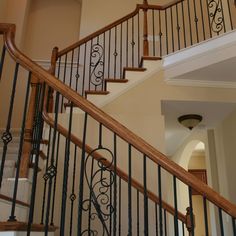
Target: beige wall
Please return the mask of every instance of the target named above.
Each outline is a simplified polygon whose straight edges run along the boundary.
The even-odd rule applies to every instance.
[[[217,154],[218,162],[219,179],[221,179],[220,184],[220,191],[222,191],[232,202],[236,203],[236,189],[235,182],[236,176],[235,172],[236,160],[235,156],[236,150],[235,151],[236,141],[236,111],[235,111],[224,120],[216,129]],[[227,179],[222,179],[220,178],[225,176],[226,178]]]
[[[25,46],[25,50],[30,57],[34,59],[49,59],[51,55],[52,47],[58,46],[60,50],[79,40],[78,39],[80,26],[80,15],[81,5],[80,1],[72,0],[34,0],[31,5],[30,10],[29,16],[27,24],[27,28]]]

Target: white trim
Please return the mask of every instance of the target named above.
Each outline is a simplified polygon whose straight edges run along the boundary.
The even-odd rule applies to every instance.
[[[231,58],[236,57],[236,30],[229,32],[222,35],[205,41],[198,44],[168,55],[163,58],[163,66],[165,78],[167,80],[171,78],[175,78],[179,76],[208,66]]]
[[[180,86],[184,86],[201,87],[218,88],[228,88],[235,89],[236,87],[236,82],[232,82],[218,81],[210,81],[196,80],[174,79],[166,79],[165,82],[169,85]]]

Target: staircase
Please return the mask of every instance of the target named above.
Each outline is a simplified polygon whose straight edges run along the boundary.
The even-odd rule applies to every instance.
[[[165,6],[148,5],[147,1],[137,6],[135,11],[61,51],[57,48],[53,49],[50,71],[46,71],[36,64],[17,49],[14,43],[15,25],[0,24],[0,33],[5,37],[0,62],[0,78],[3,80],[9,77],[9,71],[13,71],[8,102],[9,106],[5,109],[5,115],[2,119],[5,125],[2,137],[2,145],[0,179],[0,206],[4,214],[0,219],[0,235],[147,235],[195,235],[195,207],[192,200],[192,192],[197,191],[202,198],[204,217],[204,229],[205,235],[236,235],[236,206],[221,196],[208,186],[186,171],[120,123],[100,109],[129,90],[145,81],[162,70],[161,57],[233,29],[229,3],[225,9],[222,5],[207,4],[200,1],[198,6],[195,1],[184,0],[174,2]],[[12,153],[12,120],[16,114],[19,120],[20,128],[16,152]],[[187,199],[186,212],[180,212],[180,198]],[[148,36],[151,31],[155,39],[155,31],[159,37],[158,42],[149,43]],[[220,18],[219,13],[229,17],[229,24]],[[23,95],[23,104],[18,104],[18,97]],[[21,82],[22,90],[16,90]],[[207,21],[202,20],[206,14]],[[194,18],[189,17],[194,12]],[[181,186],[184,192],[179,192]]]

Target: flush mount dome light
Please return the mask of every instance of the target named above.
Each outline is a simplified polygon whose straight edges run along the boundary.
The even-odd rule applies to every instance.
[[[181,124],[185,127],[191,130],[199,124],[202,120],[202,116],[195,114],[187,114],[189,115],[184,115],[179,117],[178,120],[180,124]]]

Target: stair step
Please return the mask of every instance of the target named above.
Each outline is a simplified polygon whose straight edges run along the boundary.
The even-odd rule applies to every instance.
[[[157,57],[153,56],[154,57],[148,56],[142,56],[139,66],[142,67],[143,65],[144,60],[153,61],[163,60],[162,59],[161,57]]]
[[[111,83],[127,83],[128,81],[128,79],[105,79],[105,82],[108,83],[108,82]]]
[[[85,91],[85,93],[86,99],[88,95],[108,95],[109,93],[109,91],[102,91],[88,90],[90,91]]]
[[[124,73],[123,72],[123,77],[126,78],[126,72],[130,71],[131,72],[145,72],[146,70],[146,68],[138,67],[124,67],[123,71]]]
[[[14,222],[0,222],[0,231],[27,231],[28,223],[24,222],[20,222],[16,221]],[[45,230],[45,226],[40,224],[32,224],[31,227],[31,231],[38,232],[44,232]],[[48,230],[50,232],[55,232],[58,228],[59,227],[49,225]]]

